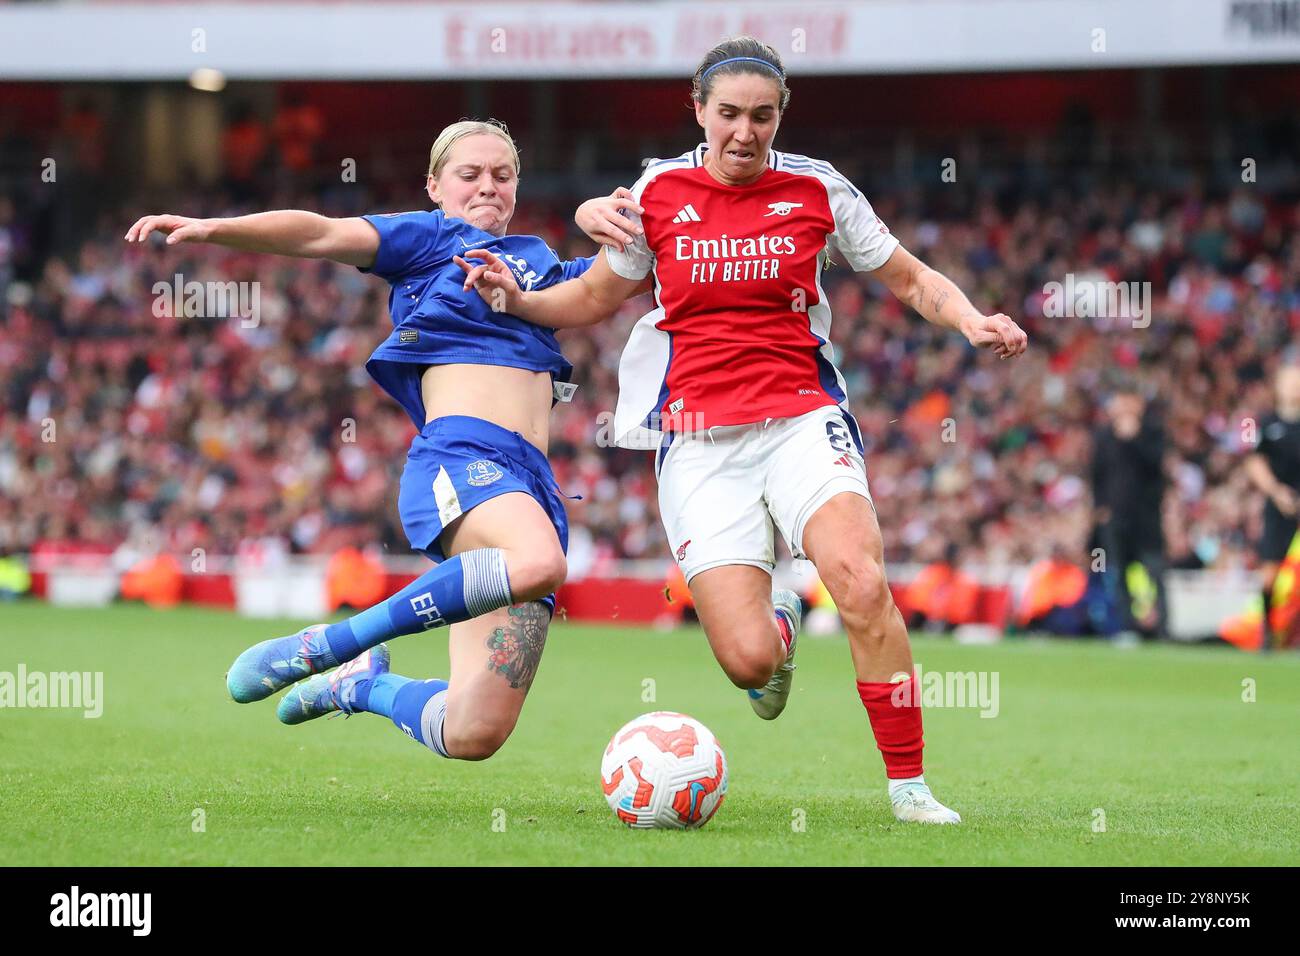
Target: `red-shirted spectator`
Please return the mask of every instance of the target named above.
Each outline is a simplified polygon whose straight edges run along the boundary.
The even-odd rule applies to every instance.
[[[290,171],[300,173],[309,171],[315,162],[317,149],[324,132],[324,118],[320,108],[306,101],[300,91],[290,89],[286,94],[273,120],[273,132],[281,164]]]
[[[247,185],[253,182],[262,169],[269,145],[266,127],[256,116],[248,104],[241,104],[236,107],[223,135],[222,144],[222,155],[227,179],[239,185]]]

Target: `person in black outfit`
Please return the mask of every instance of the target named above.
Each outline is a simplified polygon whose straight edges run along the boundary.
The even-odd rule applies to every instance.
[[[1095,433],[1092,466],[1092,486],[1097,525],[1094,537],[1105,553],[1104,581],[1108,595],[1118,609],[1117,618],[1125,632],[1141,631],[1150,636],[1163,637],[1166,633],[1167,614],[1164,582],[1165,548],[1160,516],[1166,484],[1163,462],[1165,438],[1160,418],[1148,411],[1143,395],[1134,387],[1125,387],[1114,393],[1106,405],[1107,423]],[[1155,618],[1142,626],[1134,618],[1126,571],[1131,563],[1140,562],[1156,587]]]
[[[1263,533],[1257,547],[1264,597],[1264,632],[1263,649],[1281,645],[1287,636],[1273,633],[1269,619],[1272,592],[1280,566],[1287,553],[1297,529],[1297,518],[1300,514],[1300,366],[1290,365],[1279,370],[1275,380],[1276,412],[1263,417],[1259,424],[1257,449],[1245,461],[1246,472],[1253,484],[1266,495]]]

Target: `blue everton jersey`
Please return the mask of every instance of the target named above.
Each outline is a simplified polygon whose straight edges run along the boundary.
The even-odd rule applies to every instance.
[[[540,237],[525,235],[493,236],[457,218],[446,218],[441,210],[363,216],[379,233],[379,245],[374,264],[369,271],[391,283],[389,306],[394,330],[365,365],[375,380],[404,407],[419,429],[426,423],[419,378],[424,366],[460,363],[505,366],[550,373],[555,380],[567,381],[573,369],[563,355],[553,331],[506,314],[493,313],[475,290],[464,291],[464,273],[452,258],[474,248],[487,248],[509,265],[523,290],[541,289],[583,274],[595,258],[561,261]]]

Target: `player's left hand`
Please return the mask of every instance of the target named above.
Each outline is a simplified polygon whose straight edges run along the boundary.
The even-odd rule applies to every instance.
[[[486,249],[473,249],[466,252],[464,258],[454,255],[453,260],[465,271],[466,277],[463,288],[467,292],[472,286],[493,311],[518,314],[522,301],[522,292],[510,267],[494,254]],[[478,264],[471,264],[468,259],[483,260]]]
[[[1027,347],[1027,335],[1018,325],[1005,314],[1000,313],[991,315],[972,314],[962,320],[960,329],[971,344],[977,347],[991,349],[1002,359],[1011,358],[1023,354]]]

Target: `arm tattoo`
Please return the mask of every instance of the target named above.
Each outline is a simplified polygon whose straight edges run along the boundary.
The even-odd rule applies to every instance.
[[[909,303],[918,314],[923,314],[923,310],[928,290],[928,286],[922,285],[918,285],[913,299]]]
[[[540,601],[514,605],[508,609],[509,621],[506,625],[494,629],[487,639],[486,645],[490,653],[487,666],[489,670],[500,674],[508,681],[511,688],[529,689],[537,671],[546,638],[550,615],[545,606]]]
[[[950,297],[950,293],[940,287],[932,287],[922,284],[919,288],[913,306],[918,313],[925,317],[925,307],[927,298],[930,298],[930,305],[937,319],[943,306]]]
[[[950,297],[948,292],[936,287],[932,303],[932,307],[936,316],[938,316],[943,306]]]

